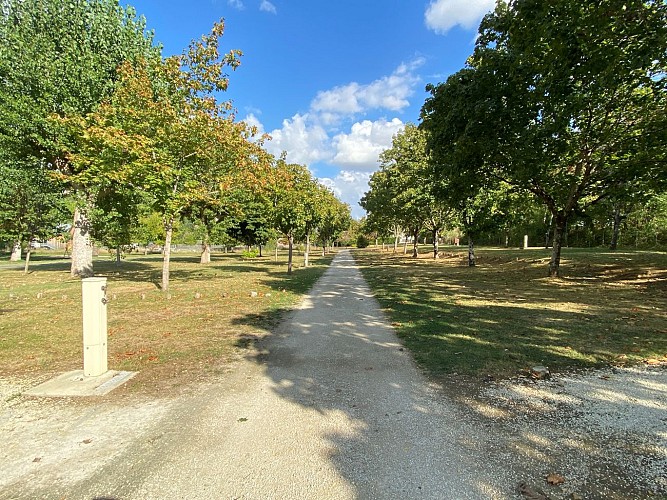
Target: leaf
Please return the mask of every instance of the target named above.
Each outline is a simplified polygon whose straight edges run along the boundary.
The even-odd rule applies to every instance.
[[[248,421],[248,419],[244,417],[242,417],[238,419],[238,422],[244,422]]]
[[[565,478],[561,475],[554,473],[550,473],[546,478],[546,480],[549,484],[554,485],[559,485],[564,483],[565,482]]]

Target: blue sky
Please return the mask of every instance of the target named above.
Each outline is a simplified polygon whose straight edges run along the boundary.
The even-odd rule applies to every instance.
[[[392,136],[408,122],[416,123],[426,95],[424,88],[427,83],[438,83],[462,67],[472,51],[478,23],[484,14],[493,8],[494,0],[192,0],[188,1],[134,0],[129,2],[145,17],[157,40],[163,44],[165,55],[180,53],[192,39],[208,32],[215,21],[224,17],[226,26],[222,50],[239,49],[244,53],[241,66],[230,76],[229,89],[224,98],[232,100],[239,117],[273,136],[266,149],[277,155],[286,150],[288,161],[305,164],[325,184],[332,188],[339,198],[350,204],[355,218],[364,215],[357,202],[366,190],[369,177],[378,167],[378,154],[391,145]]]

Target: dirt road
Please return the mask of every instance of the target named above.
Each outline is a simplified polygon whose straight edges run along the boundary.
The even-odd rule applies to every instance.
[[[488,403],[455,401],[428,383],[399,343],[348,252],[341,252],[298,310],[294,311],[271,337],[261,341],[231,373],[175,400],[137,402],[129,406],[112,402],[78,405],[63,400],[53,409],[28,412],[30,401],[7,405],[2,414],[11,418],[3,423],[0,462],[6,470],[0,477],[0,498],[107,499],[302,499],[405,498],[438,499],[517,498],[517,485],[526,478],[549,471],[543,460],[528,461],[517,447],[517,429],[497,422],[511,411],[506,408],[491,411]]]

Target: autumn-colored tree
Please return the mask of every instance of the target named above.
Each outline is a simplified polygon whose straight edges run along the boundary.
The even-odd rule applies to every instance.
[[[0,19],[0,112],[0,159],[7,168],[39,170],[44,165],[65,174],[69,173],[68,155],[73,145],[64,146],[65,138],[49,119],[50,115],[84,115],[95,110],[102,100],[110,96],[117,80],[116,68],[124,61],[157,57],[160,49],[152,44],[152,33],[146,30],[145,19],[136,16],[134,8],[119,6],[118,0],[77,0],[64,3],[59,0],[6,0],[2,4]],[[72,182],[67,189],[77,191],[79,202],[75,213],[72,260],[72,276],[92,275],[92,252],[88,232],[90,225],[84,216],[89,209],[94,193],[87,192],[85,187]],[[23,217],[16,206],[16,217]],[[38,178],[28,175],[23,178]]]
[[[79,152],[69,155],[74,168],[72,175],[79,183],[94,182],[99,176],[135,186],[148,194],[154,209],[162,215],[165,233],[162,290],[168,291],[170,253],[174,224],[178,217],[195,204],[212,200],[230,171],[246,167],[247,129],[246,124],[234,122],[230,104],[217,102],[213,93],[226,90],[229,78],[224,69],[238,67],[240,52],[235,50],[221,55],[218,45],[225,29],[222,21],[213,26],[212,33],[193,43],[183,55],[160,60],[145,60],[140,64],[124,63],[119,70],[120,80],[112,98],[87,117],[71,117],[63,122],[75,135]]]

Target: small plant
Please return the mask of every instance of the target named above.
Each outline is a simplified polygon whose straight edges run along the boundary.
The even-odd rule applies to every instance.
[[[244,250],[241,255],[243,259],[253,259],[258,257],[259,256],[259,252],[258,251],[253,249],[254,250]]]

